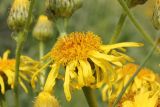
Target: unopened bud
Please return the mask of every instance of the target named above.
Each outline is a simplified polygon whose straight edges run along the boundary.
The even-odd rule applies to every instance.
[[[47,19],[49,18],[48,17],[44,15],[41,15],[41,17],[40,15],[37,23],[35,27],[34,26],[33,34],[33,38],[34,36],[37,40],[44,41],[45,41],[50,38],[53,34],[53,25],[51,21]]]
[[[34,107],[60,107],[58,100],[53,96],[49,93],[47,92],[40,92],[34,103]]]
[[[130,4],[129,5],[130,8],[135,7],[135,6],[145,4],[147,0],[131,0]]]
[[[153,12],[153,15],[152,19],[153,25],[155,28],[155,29],[159,30],[160,28],[160,0],[156,0],[155,5]]]
[[[75,11],[81,7],[82,5],[82,0],[46,0],[46,4],[48,15],[54,17],[61,17],[66,18],[71,16],[74,12]]]
[[[8,26],[13,30],[19,30],[23,28],[24,28],[24,26],[28,17],[28,14],[30,2],[29,0],[14,0],[13,4],[10,11],[7,22],[8,22]]]

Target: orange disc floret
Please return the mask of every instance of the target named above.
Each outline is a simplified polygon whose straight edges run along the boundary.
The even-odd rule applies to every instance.
[[[60,37],[52,50],[51,53],[53,57],[56,61],[59,61],[65,64],[66,63],[69,61],[74,60],[78,60],[82,59],[83,60],[87,60],[88,56],[88,52],[89,52],[93,50],[98,50],[102,42],[100,37],[99,37],[93,33],[91,32],[84,33],[80,32],[74,32],[68,35],[69,36]]]

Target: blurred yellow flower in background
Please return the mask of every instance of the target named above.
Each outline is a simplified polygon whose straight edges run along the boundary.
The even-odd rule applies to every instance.
[[[3,57],[0,57],[0,79],[1,93],[4,94],[7,89],[5,89],[5,87],[10,88],[11,86],[12,90],[14,88],[14,84],[15,70],[15,59],[9,59],[8,56],[10,52],[9,50],[8,50],[4,52]],[[30,79],[29,79],[38,68],[37,69],[38,65],[38,62],[37,62],[26,56],[22,56],[21,59],[20,71],[19,84],[21,85],[25,92],[28,92],[28,90],[24,82],[25,81],[30,82]]]
[[[129,57],[116,49],[123,50],[124,50],[123,47],[138,47],[143,45],[140,43],[129,42],[119,43],[111,45],[103,45],[100,37],[91,32],[81,33],[83,32],[76,32],[70,34],[63,37],[60,37],[56,43],[53,48],[44,58],[49,60],[54,60],[54,61],[51,65],[51,70],[46,81],[46,83],[44,87],[44,90],[50,92],[55,84],[57,78],[59,74],[58,72],[61,66],[65,67],[64,86],[64,92],[68,101],[72,100],[71,99],[70,87],[71,85],[75,88],[79,89],[85,86],[94,88],[98,88],[102,86],[105,80],[105,82],[109,82],[113,80],[114,78],[114,67],[118,66],[122,66],[124,61],[132,60],[133,59]],[[32,80],[32,86],[35,87],[34,83],[34,79],[38,73],[36,73],[40,71],[37,71],[33,77]]]
[[[138,89],[142,87],[141,86],[147,82],[147,81],[150,82],[154,82],[156,80],[156,76],[153,71],[149,70],[151,69],[144,68],[142,69],[141,69],[140,73],[136,76],[134,80],[134,84],[132,84],[132,89],[133,91]],[[132,64],[128,64],[126,65],[121,68],[117,70],[118,76],[117,80],[118,79],[120,81],[122,80],[123,82],[123,86],[121,87],[125,86],[125,85],[131,77],[136,71],[138,69],[138,65]]]
[[[119,101],[119,106],[121,107],[123,104],[123,107],[157,107],[152,105],[154,104],[153,103],[155,104],[153,105],[157,104],[158,97],[159,99],[160,97],[160,84],[158,81],[157,76],[152,70],[145,68],[143,68],[135,78],[133,82],[130,85],[123,96],[120,102]],[[112,104],[117,96],[118,96],[122,89],[126,84],[128,81],[136,71],[138,68],[140,66],[135,64],[129,63],[120,68],[116,70],[117,78],[114,83],[112,87],[109,87],[108,84],[102,89],[102,96],[104,101],[108,99],[110,102]],[[152,106],[142,106],[142,104],[138,104],[140,101],[141,103],[143,99],[148,102],[142,102],[144,103],[148,105],[150,105],[151,103]],[[132,103],[130,102],[128,102],[128,100],[133,101]],[[109,95],[109,98],[106,96]],[[154,97],[152,99],[151,95],[152,96]],[[142,97],[143,97],[145,98],[141,99]],[[151,101],[151,102],[148,101],[152,100]],[[149,95],[150,97],[148,97]],[[156,95],[156,99],[155,97]]]

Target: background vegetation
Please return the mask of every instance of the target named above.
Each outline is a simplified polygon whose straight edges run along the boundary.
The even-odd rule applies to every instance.
[[[84,0],[84,3],[82,8],[75,12],[71,18],[70,18],[67,31],[69,32],[80,31],[90,31],[94,32],[102,37],[105,44],[107,44],[113,34],[116,25],[120,16],[120,15],[123,11],[122,9],[116,0]],[[127,51],[129,55],[135,58],[135,63],[139,64],[148,52],[151,47],[142,37],[135,27],[128,18],[127,18],[126,22],[119,39],[118,42],[127,41],[141,42],[145,44],[143,48],[130,49]],[[15,42],[12,38],[11,36],[11,32],[8,27],[7,24],[7,18],[9,11],[9,9],[13,0],[0,0],[0,56],[7,49],[11,50],[11,57],[14,57],[15,46]],[[159,32],[155,30],[152,24],[151,17],[152,19],[152,12],[154,5],[154,0],[148,0],[148,2],[144,5],[138,6],[132,9],[132,11],[136,18],[146,31],[155,39],[159,36]],[[82,91],[78,91],[71,93],[73,94],[72,101],[68,103],[65,99],[62,82],[60,81],[58,85],[57,84],[56,89],[55,91],[57,99],[59,100],[62,107],[87,107],[87,103],[84,96],[83,95]],[[38,59],[38,41],[33,38],[32,39],[32,34],[31,32],[25,44],[24,51],[23,49],[23,54],[27,55],[35,59]],[[44,13],[44,0],[36,0],[36,7],[34,8],[33,27],[36,22],[39,15]],[[154,70],[155,72],[159,72],[160,74],[160,69],[157,64],[160,64],[160,58],[156,52],[152,57],[147,64],[147,67]],[[28,93],[32,96],[28,96],[28,95],[21,92],[21,106],[24,107],[31,107],[35,95],[32,92]],[[47,45],[45,49],[47,53],[47,51],[52,48],[52,46],[56,40],[56,38],[58,34],[56,27],[54,27],[54,34],[52,40],[46,42]],[[13,105],[13,99],[12,92],[8,91],[6,94],[8,105],[8,107],[12,107]],[[102,107],[103,107],[101,99],[101,96],[99,91],[97,91],[97,98]],[[31,30],[32,32],[32,27]]]

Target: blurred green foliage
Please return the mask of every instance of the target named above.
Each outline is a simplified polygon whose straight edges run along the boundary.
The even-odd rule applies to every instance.
[[[101,36],[103,40],[103,42],[107,44],[113,34],[116,25],[120,16],[120,15],[123,11],[122,9],[116,0],[84,0],[84,3],[82,8],[75,12],[68,22],[68,28],[67,30],[69,34],[69,32],[80,31],[84,32],[87,31],[91,31],[95,33],[96,34]],[[123,29],[120,37],[118,41],[120,42],[125,41],[129,41],[140,42],[144,43],[144,47],[133,49],[134,48],[127,50],[128,54],[134,58],[135,58],[135,62],[138,64],[140,63],[151,48],[151,47],[142,37],[135,27],[127,17],[127,19],[125,25]],[[8,27],[7,26],[7,18],[9,11],[10,6],[13,0],[0,0],[0,56],[5,50],[10,49],[12,53],[12,55],[10,56],[14,57],[15,46],[15,42],[12,38],[12,34]],[[153,6],[153,1],[155,0],[148,0],[148,2],[144,5],[139,6],[135,7],[132,11],[136,18],[146,31],[155,39],[158,37],[160,33],[156,31],[153,27],[151,22],[151,18]],[[55,93],[57,98],[62,106],[63,107],[87,107],[87,103],[84,96],[83,95],[82,91],[75,91],[71,94],[73,94],[72,101],[68,103],[65,99],[65,97],[63,91],[63,85],[61,81],[58,81],[58,85],[56,87]],[[23,53],[24,54],[33,57],[34,59],[38,59],[38,41],[37,41],[33,38],[32,37],[32,27],[30,30],[30,35],[29,35],[24,48]],[[45,12],[44,1],[46,0],[36,0],[36,4],[33,11],[34,12],[33,23],[33,27],[36,22],[39,15],[44,13]],[[147,67],[152,69],[155,71],[160,73],[160,69],[157,64],[160,64],[160,57],[157,52],[152,57],[147,64]],[[33,100],[35,96],[32,92],[29,92],[30,96],[21,92],[21,107],[29,107],[33,104]],[[54,27],[54,34],[52,39],[48,41],[47,40],[45,51],[48,52],[52,47],[55,41],[58,34],[56,27]],[[14,99],[13,98],[13,93],[9,90],[6,95],[7,100],[8,104],[8,107],[12,107]],[[101,100],[101,96],[99,91],[97,91],[97,100],[99,101],[100,107],[104,107]]]

